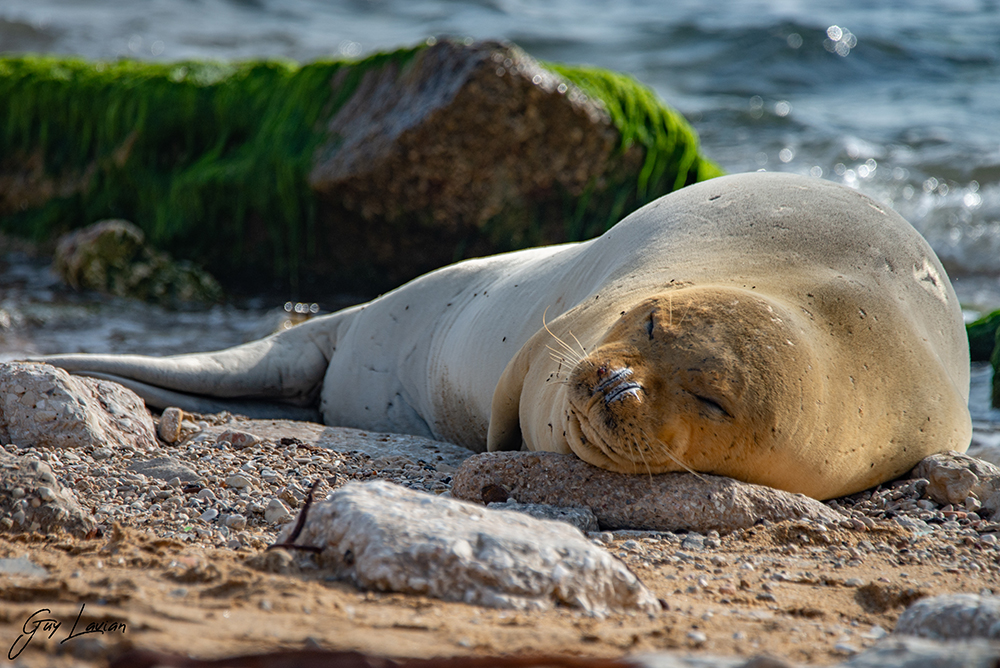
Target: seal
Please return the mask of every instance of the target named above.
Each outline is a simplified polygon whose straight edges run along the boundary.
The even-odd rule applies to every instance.
[[[153,407],[177,406],[196,412],[229,410],[255,416],[321,417],[326,424],[417,435],[454,442],[476,451],[522,449],[565,452],[612,471],[642,474],[684,470],[718,474],[824,499],[856,492],[901,475],[930,453],[966,449],[970,440],[968,344],[957,298],[939,261],[924,239],[898,214],[850,188],[787,174],[753,173],[718,178],[684,188],[639,209],[597,239],[465,261],[427,274],[373,301],[309,321],[268,338],[223,351],[168,357],[71,355],[42,358],[69,371],[112,379],[131,387]]]

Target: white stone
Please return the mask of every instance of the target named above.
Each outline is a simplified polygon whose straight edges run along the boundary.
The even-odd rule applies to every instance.
[[[63,448],[99,447],[109,445],[131,449],[154,449],[156,444],[152,419],[142,400],[130,390],[110,381],[71,375],[65,371],[46,364],[12,362],[0,364],[0,442],[13,442],[23,446]],[[15,390],[20,388],[25,390],[19,397]]]
[[[280,522],[290,515],[290,510],[280,499],[272,498],[268,503],[264,511],[265,521],[272,524]]]
[[[563,522],[540,520],[516,512],[487,509],[477,505],[418,492],[382,481],[350,483],[311,507],[297,544],[323,547],[320,564],[333,569],[337,577],[348,577],[364,588],[420,594],[492,607],[524,609],[545,609],[559,603],[600,614],[612,609],[631,608],[653,613],[661,609],[656,598],[622,563],[589,541],[579,530]],[[290,528],[279,534],[278,543],[287,540]]]

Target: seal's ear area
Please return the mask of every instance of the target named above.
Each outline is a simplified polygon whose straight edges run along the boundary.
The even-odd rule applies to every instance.
[[[487,441],[488,452],[508,450],[521,450],[523,439],[521,431],[519,415],[521,398],[525,377],[530,367],[531,351],[538,343],[533,336],[518,352],[507,365],[497,384],[493,395]]]

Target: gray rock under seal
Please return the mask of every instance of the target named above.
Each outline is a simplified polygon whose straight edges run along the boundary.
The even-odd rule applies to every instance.
[[[971,594],[948,594],[919,600],[906,609],[898,620],[894,634],[912,635],[938,640],[949,640],[975,638],[1000,640],[1000,597]]]
[[[414,491],[383,481],[348,484],[311,508],[296,544],[322,547],[319,563],[364,588],[418,594],[491,607],[522,609],[546,609],[558,603],[600,614],[613,609],[637,609],[651,614],[661,609],[656,598],[622,563],[586,539],[578,530],[562,522],[538,520],[519,513],[497,510]],[[285,528],[277,542],[286,542],[292,529]]]
[[[518,502],[589,508],[597,517],[602,529],[642,529],[658,531],[684,530],[705,533],[714,530],[725,533],[752,526],[761,520],[809,519],[837,525],[846,518],[826,505],[808,497],[718,476],[675,473],[652,475],[632,475],[611,472],[592,466],[572,455],[540,452],[496,452],[470,456],[453,477],[452,493],[458,498],[478,502],[486,485],[500,485]]]
[[[490,510],[503,510],[519,512],[541,519],[566,522],[583,532],[597,531],[599,527],[596,516],[587,508],[576,508],[537,504],[521,504],[509,501],[504,503],[494,502],[486,505]]]
[[[156,448],[155,430],[152,419],[142,400],[130,390],[110,381],[71,375],[65,371],[47,364],[29,363],[2,363],[0,367],[0,444],[13,443],[23,447],[81,448],[104,446],[143,450]]]
[[[34,531],[45,533],[54,533],[62,530],[79,537],[85,537],[95,529],[97,524],[92,515],[81,507],[72,491],[62,486],[47,464],[33,457],[23,456],[17,457],[0,448],[0,530],[15,533]]]

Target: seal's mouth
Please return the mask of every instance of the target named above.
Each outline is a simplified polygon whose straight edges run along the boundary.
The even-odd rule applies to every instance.
[[[570,410],[568,416],[568,435],[572,443],[571,447],[586,461],[610,470],[633,473],[639,468],[646,470],[652,450],[648,438],[637,436],[630,438],[621,433],[621,421],[625,418],[621,413],[625,404],[631,404],[630,408],[643,403],[646,396],[646,390],[635,378],[635,372],[631,367],[602,364],[589,367],[585,378],[579,379],[576,384],[575,397],[570,398]]]

